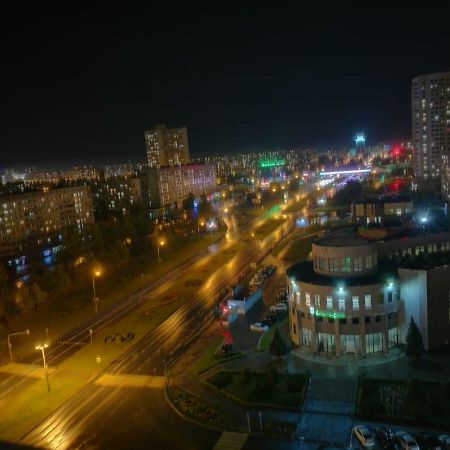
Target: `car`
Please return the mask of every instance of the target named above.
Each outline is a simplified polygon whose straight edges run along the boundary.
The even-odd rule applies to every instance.
[[[450,450],[450,436],[446,434],[441,434],[443,435],[439,435],[438,439],[441,444],[442,444],[443,448],[443,449]]]
[[[284,303],[278,303],[274,305],[272,305],[270,306],[269,311],[272,312],[286,312],[287,310],[287,305]]]
[[[265,332],[270,328],[266,325],[262,325],[264,324],[258,322],[250,325],[250,330],[252,331],[261,332]]]
[[[400,450],[420,450],[419,446],[412,436],[406,432],[404,431],[398,431],[395,433],[396,437],[396,441],[398,446]]]
[[[431,434],[427,433],[423,433],[421,434],[416,436],[416,439],[418,444],[421,449],[422,450],[446,450],[445,448],[438,438]]]
[[[376,429],[375,433],[378,440],[382,448],[386,450],[395,450],[395,436],[394,432],[390,429],[384,427],[380,427]]]
[[[362,446],[366,448],[373,448],[375,445],[374,437],[373,435],[366,426],[362,425],[358,425],[353,428],[353,433],[355,437],[360,444]]]

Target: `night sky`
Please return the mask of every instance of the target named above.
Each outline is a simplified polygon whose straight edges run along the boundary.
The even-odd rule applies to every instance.
[[[1,38],[2,74],[0,129],[0,167],[32,165],[66,166],[77,163],[102,163],[144,159],[143,130],[156,123],[188,126],[191,154],[260,150],[305,146],[349,145],[357,130],[365,130],[369,143],[410,137],[410,84],[412,76],[450,69],[450,43],[449,8],[443,1],[439,8],[428,1],[415,10],[412,2],[401,8],[392,1],[389,8],[381,8],[378,2],[358,2],[359,7],[346,8],[338,1],[331,10],[323,1],[315,11],[305,9],[306,2],[286,2],[271,2],[271,7],[262,6],[264,2],[208,2],[212,10],[196,8],[194,2],[184,2],[184,8],[175,3],[165,6],[150,1],[133,7],[124,2],[117,8],[112,2],[94,6],[80,2],[59,2],[59,6],[47,6],[40,2],[2,10]]]

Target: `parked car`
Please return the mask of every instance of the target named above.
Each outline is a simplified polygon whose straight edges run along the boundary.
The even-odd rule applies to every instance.
[[[438,437],[439,442],[442,444],[443,448],[443,449],[450,450],[450,436],[446,434],[443,434]]]
[[[421,449],[422,450],[446,450],[444,446],[437,437],[428,433],[419,434],[416,438],[418,444]]]
[[[261,332],[265,332],[270,328],[266,325],[262,325],[264,324],[258,322],[250,325],[250,330],[252,331]]]
[[[362,425],[358,425],[353,428],[353,432],[355,437],[360,444],[362,446],[366,448],[371,448],[375,446],[374,436],[373,435],[366,426]]]
[[[404,431],[398,431],[394,434],[396,434],[396,440],[397,444],[400,449],[401,450],[420,450],[419,446],[412,436],[406,432]]]
[[[277,303],[277,304],[270,306],[269,311],[272,312],[276,312],[280,311],[283,312],[287,311],[287,305],[284,303]]]
[[[395,450],[395,436],[394,432],[390,429],[383,427],[379,427],[381,428],[377,428],[375,433],[378,440],[382,448],[386,450]]]

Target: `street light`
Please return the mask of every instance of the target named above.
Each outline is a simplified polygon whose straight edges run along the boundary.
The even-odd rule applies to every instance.
[[[158,262],[161,262],[162,260],[160,256],[160,247],[165,245],[165,241],[163,240],[159,240],[157,246],[158,258]]]
[[[205,224],[204,221],[200,221],[202,222],[198,222],[198,235],[200,232],[200,225],[202,228]]]
[[[48,393],[50,393],[50,388],[48,374],[47,365],[45,355],[45,349],[48,348],[48,344],[44,343],[46,344],[36,346],[36,350],[40,350],[42,352],[43,362],[45,373],[47,385]]]
[[[23,335],[23,334],[30,335],[30,331],[29,329],[25,329],[27,330],[21,332],[17,332],[9,334],[7,338],[10,355],[11,362],[13,362],[12,348],[12,344],[10,339],[12,336]]]
[[[99,269],[95,269],[92,275],[93,294],[93,299],[95,307],[95,312],[97,315],[98,311],[98,297],[96,296],[95,279],[96,277],[100,277],[102,273],[101,272]]]

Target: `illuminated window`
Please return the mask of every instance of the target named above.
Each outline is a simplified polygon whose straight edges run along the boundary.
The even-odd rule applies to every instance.
[[[341,311],[345,310],[345,298],[339,298],[339,310],[341,310]]]
[[[333,300],[332,296],[326,296],[326,303],[327,309],[333,309]]]
[[[371,309],[372,307],[372,303],[371,296],[370,294],[366,294],[364,297],[365,301],[365,309]]]
[[[355,257],[354,260],[354,270],[355,272],[359,272],[362,271],[363,267],[363,264],[362,257]]]
[[[359,296],[352,296],[352,304],[353,310],[358,311],[359,309]]]
[[[366,269],[368,269],[372,268],[372,255],[367,255],[366,258]]]
[[[311,305],[311,298],[309,293],[305,293],[305,303],[307,307],[310,307]]]
[[[320,306],[320,295],[318,294],[314,294],[314,303],[317,308],[321,307]]]

